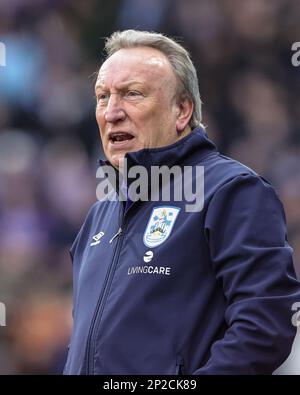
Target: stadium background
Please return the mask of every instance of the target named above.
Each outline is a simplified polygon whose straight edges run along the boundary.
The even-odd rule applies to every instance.
[[[90,206],[95,199],[97,159],[101,151],[97,127],[94,117],[95,102],[93,88],[95,74],[101,63],[104,38],[117,29],[133,28],[158,31],[177,37],[190,51],[198,72],[201,97],[204,103],[203,112],[208,134],[217,144],[221,152],[249,165],[272,182],[284,204],[287,217],[289,240],[295,251],[294,260],[298,276],[300,271],[300,68],[291,64],[293,42],[300,41],[300,11],[299,0],[101,0],[10,0],[0,2],[0,41],[5,43],[7,52],[6,67],[0,67],[0,301],[6,304],[7,327],[0,327],[0,374],[60,373],[64,364],[71,325],[71,267],[68,250]]]

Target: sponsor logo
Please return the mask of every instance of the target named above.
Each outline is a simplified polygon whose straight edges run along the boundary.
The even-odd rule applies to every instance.
[[[153,258],[153,252],[151,251],[147,251],[144,256],[143,258],[144,262],[149,263]]]
[[[99,244],[101,240],[101,239],[104,235],[104,232],[99,232],[99,233],[93,236],[94,243],[93,241],[90,245],[90,246],[94,246]]]
[[[128,268],[128,272],[127,273],[128,275],[139,274],[151,274],[166,275],[170,275],[171,269],[170,267],[156,266],[134,266],[136,267],[132,267]]]
[[[144,244],[148,247],[153,248],[158,246],[165,242],[170,235],[175,222],[181,208],[162,206],[153,209],[144,234],[143,239]]]

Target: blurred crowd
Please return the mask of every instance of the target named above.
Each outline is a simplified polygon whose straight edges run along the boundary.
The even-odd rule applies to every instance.
[[[6,44],[6,67],[0,66],[0,301],[6,305],[6,327],[0,327],[0,374],[60,373],[64,364],[72,321],[72,271],[68,250],[90,206],[95,200],[97,159],[102,152],[97,126],[94,118],[95,106],[93,87],[95,76],[103,57],[103,39],[115,30],[133,28],[163,32],[176,38],[187,47],[197,68],[203,105],[204,122],[207,132],[223,154],[230,156],[248,165],[272,182],[285,207],[288,227],[288,240],[294,249],[294,264],[300,277],[300,70],[291,64],[291,44],[300,40],[300,0],[128,0],[16,0],[0,1],[0,41]]]

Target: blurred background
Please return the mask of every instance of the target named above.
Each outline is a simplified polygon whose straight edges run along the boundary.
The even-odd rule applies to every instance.
[[[163,32],[180,40],[191,53],[198,72],[200,92],[204,103],[203,112],[208,134],[223,154],[230,156],[248,165],[272,182],[284,204],[287,218],[289,242],[294,249],[294,265],[300,278],[300,68],[291,65],[292,43],[300,40],[300,5],[298,0],[77,0],[0,0],[0,41],[6,44],[6,67],[0,66],[0,301],[6,305],[6,327],[0,327],[0,374],[60,374],[64,365],[68,340],[72,324],[72,273],[68,250],[90,206],[96,199],[96,168],[101,149],[94,113],[95,103],[93,88],[95,76],[103,58],[103,39],[117,29],[133,28]]]

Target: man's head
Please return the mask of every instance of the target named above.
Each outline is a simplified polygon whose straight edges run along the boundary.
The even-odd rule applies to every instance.
[[[115,167],[119,167],[120,163],[126,153],[146,148],[153,148],[165,146],[175,142],[189,133],[191,129],[201,124],[201,103],[198,88],[198,83],[195,69],[186,50],[174,41],[160,34],[130,30],[114,33],[106,42],[106,49],[108,57],[101,67],[98,76],[95,89],[97,101],[96,116],[100,131],[104,151],[108,159]]]

